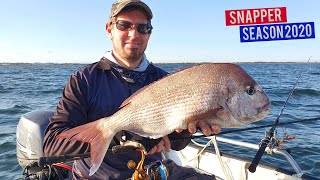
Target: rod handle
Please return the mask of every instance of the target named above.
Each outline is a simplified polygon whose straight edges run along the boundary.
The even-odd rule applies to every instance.
[[[251,173],[254,173],[255,172],[258,165],[263,155],[269,141],[268,139],[264,139],[263,142],[262,142],[260,147],[251,163],[249,167],[248,168]]]

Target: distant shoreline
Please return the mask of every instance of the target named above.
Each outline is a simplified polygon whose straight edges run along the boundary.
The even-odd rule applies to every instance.
[[[18,63],[2,62],[4,63],[0,63],[1,66],[8,65],[53,65],[51,66],[58,65],[69,65],[67,66],[76,65],[83,65],[92,64],[90,63]],[[271,62],[263,62],[258,61],[256,62],[225,62],[227,63],[244,64],[316,64],[320,63],[320,62]],[[213,62],[167,62],[165,63],[153,63],[156,64],[193,64],[210,63],[215,63]],[[225,63],[223,62],[216,62],[219,63]]]

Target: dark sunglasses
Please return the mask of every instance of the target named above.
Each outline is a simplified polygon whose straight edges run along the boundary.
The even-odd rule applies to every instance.
[[[114,24],[116,24],[116,28],[121,31],[127,31],[129,29],[133,29],[134,25],[135,26],[137,27],[137,31],[141,34],[150,34],[153,28],[151,24],[147,23],[149,24],[139,24],[135,25],[132,23],[128,21],[123,20],[119,20]]]

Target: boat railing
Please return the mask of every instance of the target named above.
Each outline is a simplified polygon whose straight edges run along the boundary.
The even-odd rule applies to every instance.
[[[275,154],[281,155],[281,156],[285,157],[298,176],[302,176],[303,172],[292,156],[285,150],[277,148],[271,148],[271,150],[268,146],[265,151],[266,152],[271,152]],[[246,142],[239,141],[221,137],[216,136],[216,140],[219,142],[223,142],[225,143],[243,147],[257,150],[259,149],[259,145]],[[202,135],[202,133],[197,133],[193,135],[196,136]],[[209,136],[210,137],[203,137],[209,140],[213,138]]]

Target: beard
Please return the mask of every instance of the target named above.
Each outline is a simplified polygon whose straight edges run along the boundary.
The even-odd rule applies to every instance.
[[[116,58],[117,58],[124,63],[127,64],[126,62],[131,63],[129,64],[140,65],[139,64],[144,53],[147,47],[147,43],[148,39],[138,39],[140,38],[132,39],[124,39],[124,40],[120,38],[121,39],[114,39],[112,40],[113,44],[113,52]]]
[[[129,53],[125,51],[123,52],[122,57],[128,61],[129,62],[134,62],[138,60],[140,60],[140,59],[144,52],[144,49],[143,51],[139,51],[139,49],[135,48],[131,48]]]
[[[134,63],[141,60],[142,55],[143,55],[146,48],[146,46],[144,49],[138,48],[132,48],[120,49],[117,51],[120,56],[122,59],[128,61],[126,62]]]

